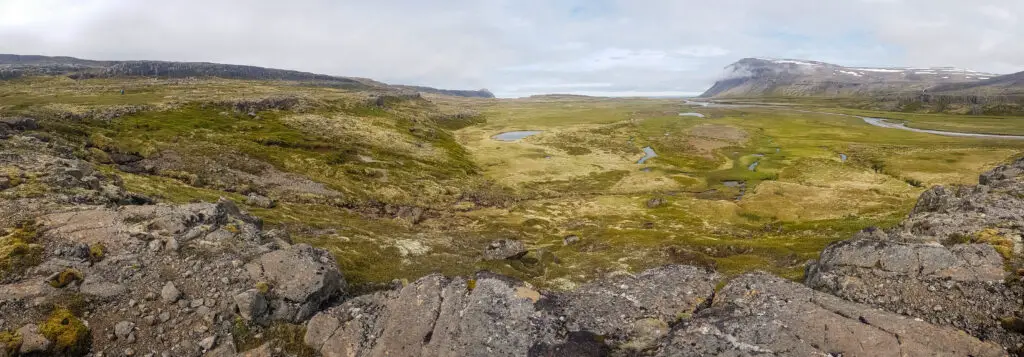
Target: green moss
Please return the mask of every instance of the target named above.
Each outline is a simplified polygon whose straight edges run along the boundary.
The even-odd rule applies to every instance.
[[[1,357],[10,357],[15,356],[22,343],[22,336],[15,331],[11,330],[0,330],[0,345],[3,345],[2,351],[6,351],[6,355],[0,356]]]
[[[262,281],[255,283],[255,287],[261,294],[266,294],[270,291],[271,287],[269,283]]]
[[[98,242],[89,246],[89,257],[91,262],[98,262],[103,260],[105,256],[106,250],[105,246],[102,242]]]
[[[236,318],[232,327],[231,336],[238,351],[243,352],[256,348],[268,343],[274,348],[281,348],[287,355],[301,357],[311,357],[316,355],[316,351],[304,344],[305,326],[283,323],[275,323],[266,328],[255,325],[250,325],[240,318]]]
[[[64,308],[56,308],[46,320],[40,324],[40,333],[54,343],[50,350],[59,355],[77,356],[87,353],[91,340],[91,336],[88,327],[68,309]]]
[[[6,236],[0,237],[0,281],[11,274],[19,274],[29,267],[39,264],[41,261],[43,250],[42,246],[35,244],[38,237],[37,225],[33,221],[28,221],[20,224],[9,232]]]

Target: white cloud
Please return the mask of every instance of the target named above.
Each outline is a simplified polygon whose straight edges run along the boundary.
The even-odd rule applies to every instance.
[[[861,66],[956,66],[994,72],[1020,71],[1024,65],[1024,30],[1016,15],[1024,13],[1024,0],[872,0],[848,1],[790,0],[723,0],[711,3],[694,0],[401,0],[370,2],[343,0],[179,0],[171,2],[119,0],[0,0],[0,53],[66,55],[98,59],[157,59],[240,63],[373,78],[381,81],[455,88],[488,88],[511,93],[534,84],[554,84],[553,90],[589,88],[557,87],[562,84],[607,83],[604,87],[588,89],[612,93],[701,91],[711,84],[726,65],[743,57],[805,58]]]

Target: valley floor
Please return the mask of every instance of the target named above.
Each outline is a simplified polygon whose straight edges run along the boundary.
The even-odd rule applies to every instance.
[[[119,177],[125,188],[159,202],[180,203],[228,198],[260,218],[270,228],[286,229],[295,240],[332,251],[350,284],[368,287],[436,272],[460,276],[484,269],[520,278],[545,288],[566,289],[620,271],[634,272],[668,263],[713,266],[727,275],[763,269],[792,279],[802,276],[806,261],[816,258],[823,247],[869,226],[892,226],[906,216],[920,193],[932,185],[975,184],[979,173],[1020,155],[1021,141],[947,137],[875,127],[856,118],[797,111],[801,106],[740,106],[706,107],[676,99],[603,99],[580,97],[543,97],[508,100],[458,98],[305,86],[294,83],[212,80],[190,81],[33,78],[11,81],[0,89],[0,115],[39,118],[38,137],[71,146],[76,157],[94,164],[101,173]],[[9,165],[1,168],[15,185],[2,192],[4,200],[34,200],[70,193],[43,180],[48,169]],[[958,131],[976,124],[984,132],[1016,134],[1024,119],[905,115],[911,126]],[[514,259],[482,260],[491,242],[504,239],[522,241],[527,253]],[[541,133],[512,141],[495,140],[497,133],[529,129]],[[28,214],[8,213],[0,223],[11,228]],[[658,155],[638,164],[648,146]],[[806,106],[813,111],[829,111],[828,107]]]

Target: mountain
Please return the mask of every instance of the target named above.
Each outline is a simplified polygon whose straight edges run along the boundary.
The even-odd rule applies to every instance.
[[[267,68],[255,66],[196,62],[141,61],[101,61],[87,60],[70,57],[55,57],[31,55],[0,54],[0,80],[37,75],[65,75],[73,79],[147,76],[167,78],[214,77],[229,79],[295,81],[314,85],[347,88],[372,88],[376,87],[425,92],[453,96],[494,98],[493,94],[486,90],[448,90],[425,87],[390,85],[362,78],[335,76],[290,70]]]
[[[437,94],[462,97],[483,98],[493,98],[495,97],[493,93],[486,89],[472,90],[457,90],[439,89],[430,87],[401,85],[392,85],[393,87],[425,93]]]
[[[887,67],[883,68],[849,67],[816,61],[785,59],[745,58],[726,67],[724,76],[700,97],[715,98],[773,96],[805,97],[810,96],[860,96],[894,94],[924,91],[937,86],[948,85],[971,85],[994,79],[1000,75],[950,67],[917,68],[911,67]]]
[[[1019,72],[1011,74],[989,78],[980,81],[972,82],[940,84],[929,91],[939,93],[951,93],[1001,95],[1024,95],[1024,72]]]

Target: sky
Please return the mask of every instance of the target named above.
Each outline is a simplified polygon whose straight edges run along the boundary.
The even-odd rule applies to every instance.
[[[460,89],[486,88],[504,98],[546,93],[567,93],[610,96],[668,96],[700,94],[724,73],[723,67],[744,57],[809,59],[853,66],[952,66],[996,73],[1024,72],[1024,0],[559,0],[186,0],[164,1],[114,0],[0,0],[0,53],[53,55],[105,60],[144,60],[198,61],[252,65],[376,79],[383,82]]]

